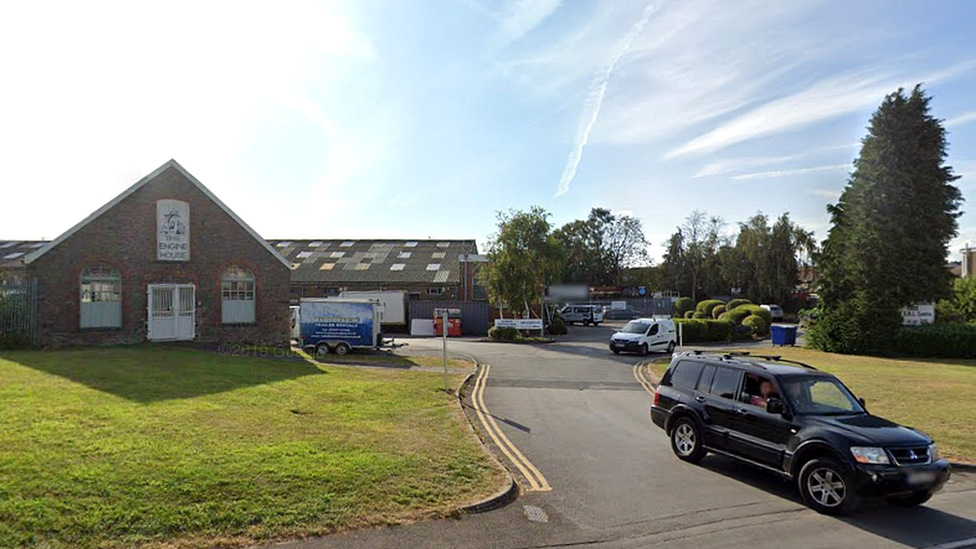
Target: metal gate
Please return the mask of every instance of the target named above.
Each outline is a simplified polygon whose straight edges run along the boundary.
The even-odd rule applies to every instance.
[[[433,319],[435,309],[444,308],[460,308],[462,324],[462,335],[485,336],[490,326],[490,307],[487,301],[451,301],[429,300],[410,300],[409,307],[410,319]]]
[[[7,345],[14,346],[38,343],[37,300],[37,279],[30,279],[0,286],[0,347]]]
[[[195,336],[195,286],[191,284],[149,284],[148,289],[148,339],[154,341],[192,340]]]

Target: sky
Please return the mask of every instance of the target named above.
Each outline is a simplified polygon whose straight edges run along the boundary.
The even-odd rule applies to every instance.
[[[653,258],[659,260],[666,239],[694,209],[723,217],[730,229],[759,210],[773,217],[784,212],[822,239],[830,225],[825,209],[842,191],[870,115],[887,93],[922,82],[932,97],[933,114],[945,120],[951,142],[947,163],[955,168],[968,212],[976,192],[976,8],[968,1],[809,1],[483,0],[264,2],[9,2],[0,7],[0,197],[0,239],[53,239],[170,158],[177,160],[265,238],[475,238],[483,249],[500,211],[544,206],[556,226],[585,216],[593,206],[641,218]],[[963,214],[951,258],[966,241],[976,245],[976,215]]]

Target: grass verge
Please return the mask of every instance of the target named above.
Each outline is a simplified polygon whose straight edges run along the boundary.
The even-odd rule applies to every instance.
[[[306,362],[221,355],[203,351],[162,346],[53,351],[0,352],[0,547],[43,547],[47,548],[184,547],[244,545],[325,533],[355,526],[396,523],[443,515],[494,492],[504,480],[468,431],[452,396],[443,392],[443,376],[434,373],[332,366],[317,368]],[[464,376],[458,371],[450,377],[455,389]]]
[[[976,463],[976,397],[976,360],[894,359],[834,354],[808,349],[788,348],[749,349],[756,354],[771,354],[805,362],[819,369],[836,375],[858,396],[865,398],[871,413],[901,424],[917,428],[927,433],[936,440],[943,455],[955,461]],[[656,362],[648,366],[659,378],[667,367],[668,362]]]

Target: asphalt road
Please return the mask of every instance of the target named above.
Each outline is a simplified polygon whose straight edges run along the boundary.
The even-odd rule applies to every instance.
[[[641,357],[612,355],[605,346],[612,327],[572,327],[570,337],[549,345],[519,345],[469,341],[450,341],[451,352],[469,355],[490,366],[483,391],[485,406],[503,433],[552,489],[548,491],[530,491],[539,485],[539,478],[528,479],[498,445],[490,441],[490,448],[515,475],[524,491],[516,501],[498,510],[460,518],[394,527],[368,529],[278,546],[293,549],[345,547],[495,547],[500,548],[592,546],[602,548],[658,547],[703,549],[739,547],[880,548],[903,547],[953,549],[976,547],[976,475],[957,472],[950,484],[926,506],[915,509],[894,508],[880,502],[866,505],[855,517],[840,519],[820,515],[803,506],[792,486],[761,471],[720,456],[709,455],[698,467],[679,461],[671,453],[668,438],[649,421],[650,396],[633,377],[633,366]],[[438,340],[412,340],[409,347],[414,353],[440,349]],[[484,433],[470,400],[465,403],[474,424]]]

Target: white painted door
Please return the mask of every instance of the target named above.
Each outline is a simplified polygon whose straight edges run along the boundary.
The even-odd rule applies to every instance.
[[[195,335],[195,286],[191,284],[149,284],[148,289],[148,339],[153,341],[192,340]]]

